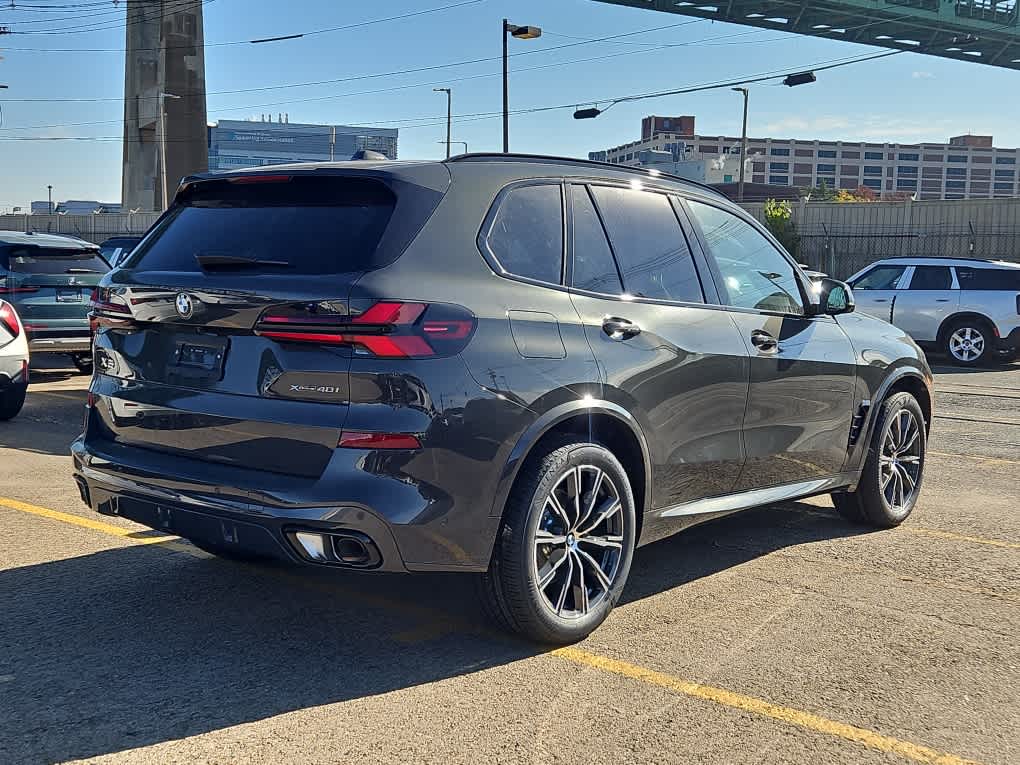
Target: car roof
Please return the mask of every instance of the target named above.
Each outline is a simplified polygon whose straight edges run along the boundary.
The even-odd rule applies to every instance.
[[[874,262],[869,267],[877,265],[905,265],[965,266],[979,268],[995,268],[1020,269],[1020,263],[992,260],[964,258],[940,257],[921,257],[902,256],[882,259]]]
[[[423,168],[463,164],[506,164],[515,163],[521,165],[521,179],[534,173],[533,167],[537,165],[553,170],[559,176],[584,178],[601,177],[607,179],[626,180],[641,179],[682,190],[696,190],[725,201],[730,201],[723,193],[709,185],[683,178],[652,168],[647,169],[577,158],[531,154],[491,153],[468,153],[454,156],[447,160],[367,160],[328,162],[310,162],[263,166],[220,172],[194,174],[183,179],[182,184],[241,176],[296,171],[304,172],[323,171],[372,171],[397,176]]]
[[[17,245],[33,245],[39,247],[65,249],[74,246],[83,249],[98,249],[97,245],[77,237],[45,233],[9,231],[0,230],[0,244]]]

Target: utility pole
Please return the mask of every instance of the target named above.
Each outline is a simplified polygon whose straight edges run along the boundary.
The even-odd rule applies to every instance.
[[[48,193],[48,212],[51,216],[54,212],[53,208],[52,195],[52,185],[47,185]]]
[[[749,94],[747,88],[735,87],[734,91],[742,93],[743,97],[743,113],[739,178],[738,189],[738,202],[742,203],[744,199],[745,173],[747,157],[747,132],[748,98]]]
[[[447,97],[447,121],[446,144],[446,159],[449,159],[451,155],[451,141],[452,119],[452,92],[450,88],[444,88],[439,87],[433,88],[434,92],[445,92]]]

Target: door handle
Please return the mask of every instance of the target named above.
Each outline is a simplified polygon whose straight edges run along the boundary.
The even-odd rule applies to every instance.
[[[890,301],[887,299],[876,299],[872,302],[877,303],[885,303]]]
[[[754,330],[751,335],[751,342],[754,347],[763,352],[774,352],[778,351],[778,341],[770,334],[761,330]]]
[[[950,302],[950,299],[937,299],[933,302],[944,303]]]
[[[618,340],[628,339],[635,336],[641,332],[641,328],[629,320],[617,317],[606,317],[603,322],[602,326],[603,330],[611,339]]]

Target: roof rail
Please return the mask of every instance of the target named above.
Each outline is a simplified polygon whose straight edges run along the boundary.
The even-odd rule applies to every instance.
[[[455,162],[479,160],[490,160],[523,161],[534,160],[601,168],[633,173],[655,178],[664,178],[689,184],[708,191],[720,197],[727,198],[721,191],[706,183],[700,182],[662,171],[656,168],[645,168],[621,165],[612,163],[580,158],[549,155],[518,153],[479,152],[456,155],[444,161]]]

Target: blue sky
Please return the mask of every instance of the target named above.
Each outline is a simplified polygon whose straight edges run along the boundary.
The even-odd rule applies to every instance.
[[[452,4],[458,0],[398,0],[377,4],[331,0],[215,0],[204,7],[209,120],[288,112],[291,121],[399,126],[402,158],[440,157],[446,99],[431,88],[446,85],[454,89],[454,115],[470,115],[500,110],[499,60],[330,84],[216,95],[220,91],[348,78],[499,56],[501,18],[544,28],[540,40],[512,42],[511,79],[511,109],[574,103],[740,77],[766,71],[792,69],[879,50],[868,47],[644,11],[584,0],[487,0],[431,14],[272,44],[216,46],[211,44],[321,29]],[[116,52],[53,52],[53,48],[124,48],[122,27],[88,33],[5,36],[0,71],[2,122],[0,129],[0,211],[46,197],[46,184],[53,184],[55,198],[120,199],[120,179],[123,55]],[[751,86],[750,133],[755,136],[887,141],[941,141],[963,132],[992,133],[998,146],[1020,146],[1020,107],[1011,95],[1020,92],[1020,73],[907,53],[819,74],[818,83],[791,89],[772,83]],[[638,138],[641,116],[695,114],[700,134],[739,133],[740,97],[724,90],[619,105],[595,120],[573,121],[569,110],[514,115],[511,122],[511,150],[578,156]],[[51,20],[81,13],[105,13],[92,21],[123,22],[123,2],[86,10],[11,11],[6,1],[0,7],[0,22],[19,30],[65,27],[76,22]],[[501,120],[466,117],[454,124],[453,138],[469,142],[471,150],[499,150]],[[547,52],[542,49],[671,24],[683,26]],[[89,136],[114,140],[66,141],[12,141],[11,137]],[[14,98],[108,98],[103,102],[25,103]],[[33,4],[68,5],[72,0],[34,0]]]

